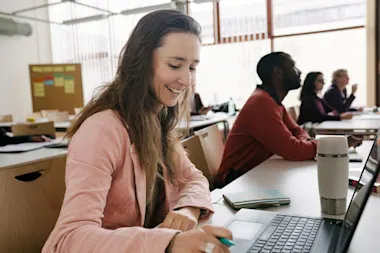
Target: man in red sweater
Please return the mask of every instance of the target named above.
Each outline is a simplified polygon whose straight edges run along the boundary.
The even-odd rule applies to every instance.
[[[222,162],[215,181],[217,187],[222,187],[259,164],[266,160],[274,154],[276,154],[288,160],[298,161],[305,160],[310,160],[315,157],[317,142],[309,139],[309,135],[294,122],[288,115],[286,110],[282,104],[282,101],[290,90],[298,89],[301,84],[300,76],[301,72],[296,68],[295,63],[289,54],[281,52],[274,52],[263,57],[259,62],[257,66],[257,73],[262,81],[262,85],[258,86],[246,103],[240,112],[230,132],[226,142]]]

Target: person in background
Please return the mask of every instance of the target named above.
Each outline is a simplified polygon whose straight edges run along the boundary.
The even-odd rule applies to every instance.
[[[347,91],[346,87],[349,82],[349,78],[347,70],[343,69],[339,69],[334,71],[332,77],[332,85],[328,89],[323,96],[323,100],[328,104],[336,111],[339,113],[343,113],[349,111],[357,111],[357,109],[350,107],[355,98],[355,94],[357,90],[358,86],[357,84],[352,85],[352,89],[351,93],[349,97],[347,97]]]
[[[137,24],[123,49],[115,79],[87,104],[72,127],[68,134],[70,141],[66,167],[66,188],[65,197],[57,223],[43,249],[42,253],[56,253],[73,252],[90,253],[111,252],[115,253],[138,252],[177,253],[214,252],[231,252],[219,241],[219,237],[232,238],[231,232],[225,228],[206,225],[196,229],[199,220],[208,218],[213,212],[208,181],[187,157],[175,129],[180,119],[189,112],[189,103],[190,87],[195,80],[196,69],[200,58],[200,26],[193,18],[175,10],[160,10],[145,15]]]
[[[288,114],[282,103],[289,91],[298,89],[301,85],[300,77],[301,73],[290,55],[283,52],[273,52],[262,57],[257,66],[257,71],[258,75],[262,81],[262,85],[258,86],[242,108],[227,138],[223,155],[222,162],[215,180],[216,187],[222,187],[266,160],[274,154],[278,155],[288,160],[295,161],[311,160],[315,158],[316,154],[317,141],[311,139],[307,132],[298,126]],[[360,140],[349,138],[349,145],[357,145]]]
[[[216,180],[217,187],[221,187],[258,165],[274,154],[279,155],[286,159],[296,161],[313,159],[316,154],[316,140],[310,140],[308,134],[295,123],[288,114],[282,102],[289,91],[300,88],[300,72],[291,56],[283,52],[273,52],[261,58],[257,66],[257,72],[263,84],[259,85],[247,101],[238,116],[228,136],[226,143],[222,161]]]
[[[17,144],[31,142],[49,142],[52,140],[51,139],[47,137],[42,135],[40,136],[18,136],[14,137],[8,136],[4,130],[5,129],[0,128],[0,146],[4,146],[12,144]]]
[[[344,119],[351,119],[353,115],[350,113],[345,113],[339,114],[329,105],[322,99],[317,95],[322,91],[324,84],[324,78],[322,72],[309,72],[306,77],[303,84],[300,95],[301,104],[300,109],[300,114],[298,120],[298,124],[301,125],[307,123],[307,122],[318,123],[325,121],[338,121]]]
[[[199,94],[195,92],[195,84],[194,87],[192,89],[193,92],[191,97],[190,100],[191,115],[206,115],[212,108],[212,106],[206,107],[205,108],[203,104],[201,98]]]

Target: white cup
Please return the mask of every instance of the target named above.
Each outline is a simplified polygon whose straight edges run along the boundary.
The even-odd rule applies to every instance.
[[[347,138],[343,136],[334,136],[332,135],[319,138],[317,148],[318,183],[321,203],[321,212],[332,215],[340,215],[345,213],[348,189],[349,163]]]

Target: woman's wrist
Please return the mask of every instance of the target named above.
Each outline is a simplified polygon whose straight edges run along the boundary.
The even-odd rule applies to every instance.
[[[166,249],[165,253],[172,253],[172,251],[173,243],[176,238],[179,233],[180,235],[180,232],[177,232],[172,238],[169,243],[169,244]]]

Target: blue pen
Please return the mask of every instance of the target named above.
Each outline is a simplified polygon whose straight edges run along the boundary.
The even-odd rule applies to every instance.
[[[218,238],[220,242],[221,242],[225,245],[229,247],[234,246],[235,244],[234,242],[226,238],[221,237],[219,238]]]

